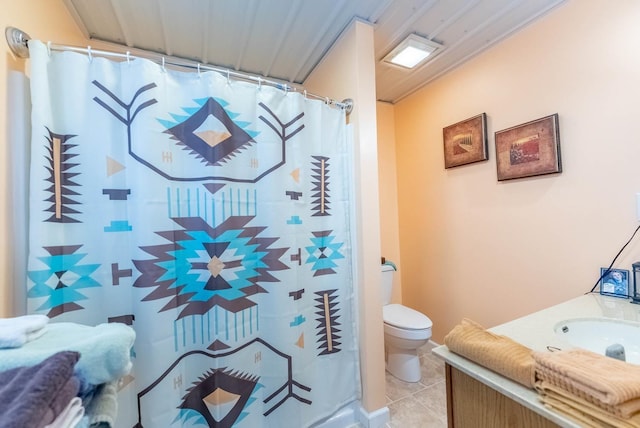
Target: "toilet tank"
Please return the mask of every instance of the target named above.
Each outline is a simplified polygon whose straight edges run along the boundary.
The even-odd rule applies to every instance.
[[[391,303],[392,292],[393,288],[393,278],[395,270],[393,266],[384,264],[381,264],[381,276],[382,298],[383,306]]]

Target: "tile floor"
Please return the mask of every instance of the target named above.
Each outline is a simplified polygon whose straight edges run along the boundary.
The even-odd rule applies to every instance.
[[[416,383],[403,382],[386,372],[386,389],[387,405],[390,411],[390,420],[387,425],[390,428],[447,428],[446,403],[446,394],[444,361],[430,352],[437,344],[430,342],[417,350],[420,357],[422,377],[420,381]]]

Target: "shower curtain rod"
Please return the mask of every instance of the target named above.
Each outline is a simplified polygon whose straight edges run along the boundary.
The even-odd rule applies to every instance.
[[[48,42],[47,46],[49,50],[77,52],[87,54],[90,58],[93,56],[114,57],[127,60],[138,58],[151,60],[165,66],[181,67],[201,71],[214,71],[237,80],[243,80],[275,87],[284,91],[289,91],[301,93],[306,97],[322,100],[327,104],[344,110],[348,116],[352,111],[354,103],[352,99],[348,98],[340,102],[333,99],[308,92],[303,88],[293,86],[287,83],[272,80],[250,74],[215,66],[202,64],[196,61],[182,58],[164,55],[140,49],[133,49],[137,52],[133,55],[130,50],[125,53],[92,49],[89,45],[85,48],[81,47],[55,44]],[[9,47],[14,54],[21,58],[29,58],[28,43],[31,39],[29,35],[23,31],[13,27],[6,27],[5,34]]]

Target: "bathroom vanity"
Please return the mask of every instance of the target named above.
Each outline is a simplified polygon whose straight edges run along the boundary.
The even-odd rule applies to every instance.
[[[536,392],[450,351],[445,345],[434,348],[433,353],[444,359],[446,368],[447,406],[449,427],[530,427],[537,428],[558,427],[579,428],[580,425],[558,413],[544,407],[539,400]],[[506,336],[536,351],[546,351],[550,348],[565,349],[575,347],[562,332],[563,328],[569,320],[594,319],[611,323],[622,323],[640,329],[640,305],[631,304],[628,300],[595,294],[587,294],[560,304],[489,329],[492,332]],[[627,351],[629,362],[639,357],[640,349],[636,344],[632,344]],[[590,342],[586,346],[594,346]]]

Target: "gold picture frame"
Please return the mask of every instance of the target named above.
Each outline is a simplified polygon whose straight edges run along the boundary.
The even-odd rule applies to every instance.
[[[487,114],[483,113],[465,120],[443,128],[444,155],[445,169],[456,167],[462,165],[488,160],[486,117]]]
[[[499,181],[557,173],[562,172],[558,113],[503,130],[495,132],[495,138],[497,173],[497,177]]]

